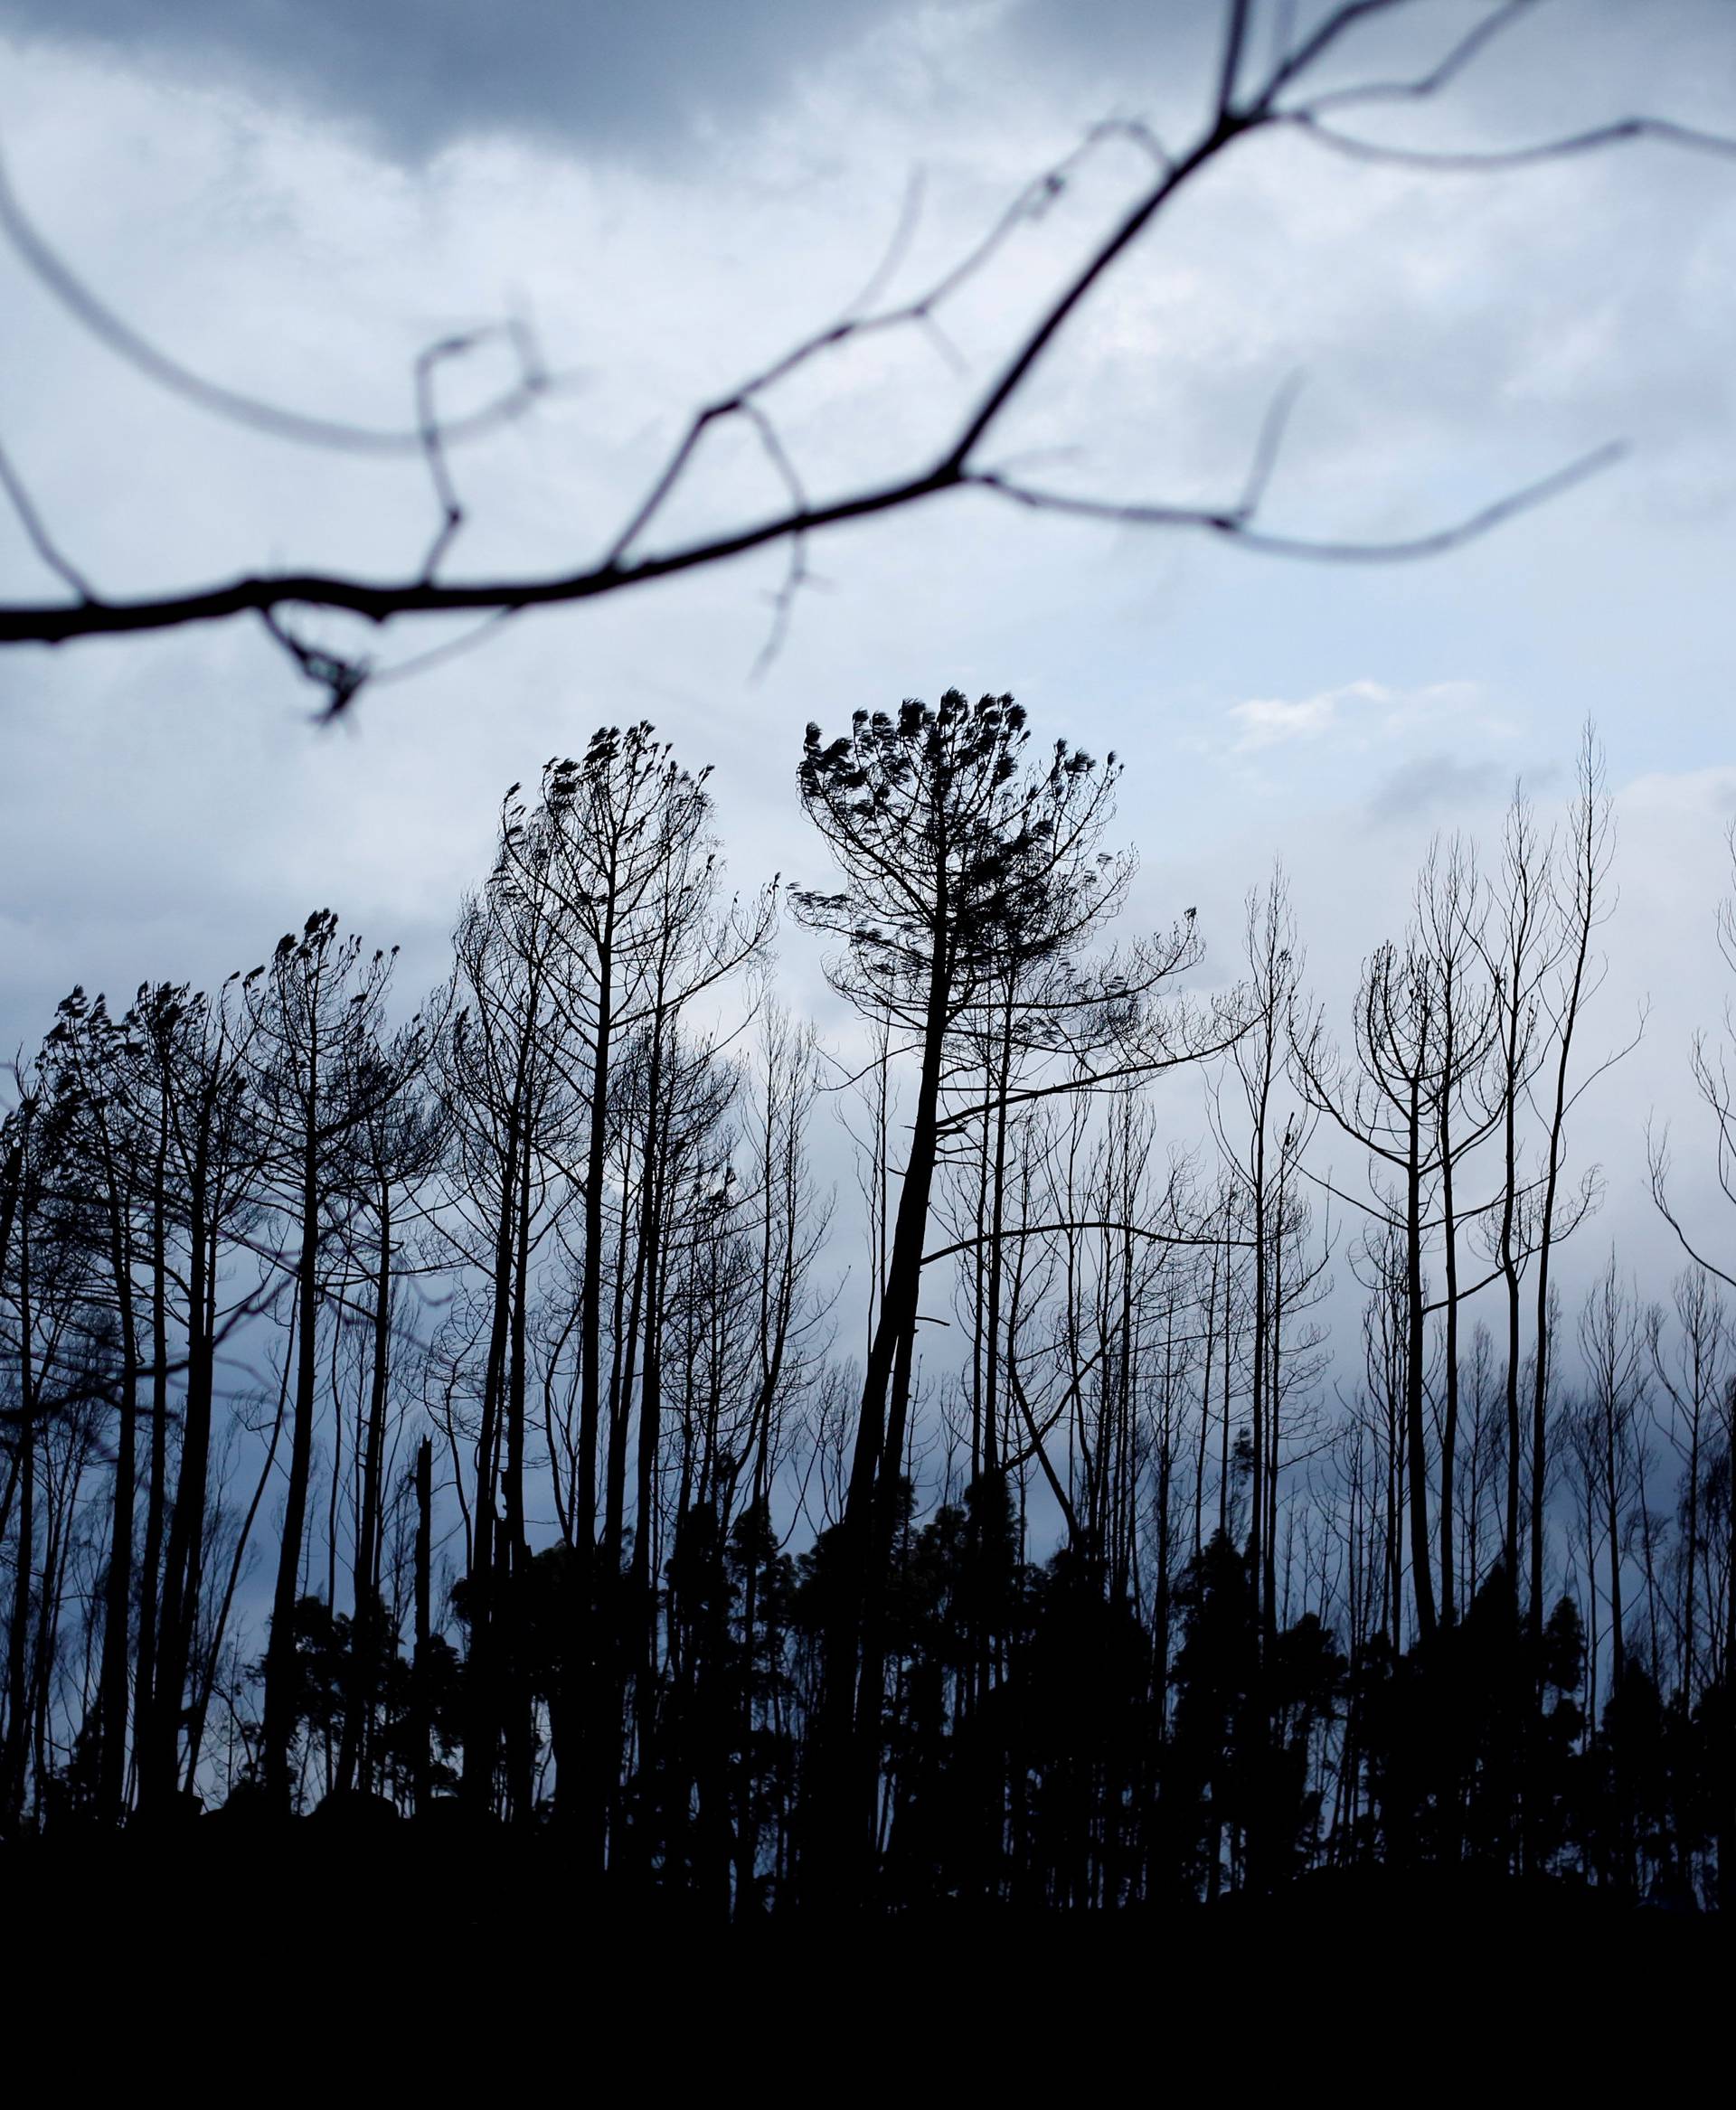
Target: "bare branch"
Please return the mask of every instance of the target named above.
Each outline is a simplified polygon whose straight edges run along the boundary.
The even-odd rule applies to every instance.
[[[0,447],[0,485],[17,516],[26,536],[41,560],[67,583],[83,604],[95,598],[87,580],[52,540],[27,490],[3,447]]]
[[[80,636],[144,632],[224,618],[242,612],[264,614],[295,603],[349,612],[380,624],[394,616],[486,610],[508,614],[530,608],[579,602],[722,561],[753,550],[918,503],[948,490],[979,487],[1028,507],[1124,523],[1208,530],[1268,553],[1346,561],[1395,561],[1433,554],[1463,544],[1609,465],[1624,449],[1618,442],[1439,531],[1391,542],[1316,542],[1256,531],[1233,510],[1138,504],[1076,496],[1015,485],[993,471],[967,471],[951,463],[839,500],[776,515],[741,529],[629,563],[609,562],[555,577],[461,583],[365,581],[326,573],[270,573],[244,576],[221,586],[137,601],[0,606],[0,643],[61,643]]]
[[[419,435],[442,519],[424,561],[421,579],[430,581],[466,517],[447,462],[447,452],[454,429],[442,425],[437,415],[435,397],[436,371],[443,362],[465,355],[489,339],[505,338],[515,347],[523,374],[536,371],[536,362],[528,332],[523,322],[514,322],[442,339],[426,349],[416,361],[415,380]]]
[[[1364,86],[1326,92],[1313,99],[1308,108],[1313,112],[1384,102],[1412,101],[1432,98],[1452,83],[1494,42],[1522,17],[1536,11],[1542,0],[1506,0],[1463,36],[1429,72],[1408,80],[1371,83]]]
[[[1614,441],[1542,479],[1509,494],[1451,524],[1415,537],[1363,542],[1314,540],[1270,533],[1253,527],[1245,505],[1222,511],[1098,499],[1044,490],[1015,483],[994,472],[978,472],[968,480],[1028,507],[1136,525],[1192,527],[1208,530],[1262,553],[1340,562],[1395,562],[1438,555],[1478,538],[1517,514],[1537,507],[1611,466],[1626,453],[1626,443]]]
[[[1246,89],[1255,11],[1250,0],[1228,0],[1212,114],[1191,146],[1174,155],[1136,119],[1096,125],[1070,153],[1023,187],[972,249],[910,300],[878,306],[906,258],[922,205],[920,173],[912,175],[886,253],[861,292],[835,319],[691,415],[675,446],[598,556],[532,577],[446,581],[437,575],[466,519],[448,460],[449,447],[518,416],[552,385],[525,330],[512,325],[440,340],[416,362],[416,429],[400,432],[303,416],[203,379],[151,344],[93,294],[35,230],[0,169],[0,230],[28,268],[85,329],[157,384],[214,414],[284,438],[364,453],[420,456],[433,486],[440,519],[418,576],[369,579],[319,571],[250,573],[177,592],[118,600],[98,596],[53,544],[12,467],[0,457],[0,480],[37,552],[74,591],[75,602],[0,605],[0,645],[139,633],[255,614],[303,675],[322,686],[340,712],[367,679],[397,679],[457,650],[521,610],[590,600],[780,544],[788,557],[757,672],[777,655],[803,585],[812,538],[834,527],[918,505],[946,492],[973,488],[1027,508],[1129,525],[1193,529],[1264,553],[1330,561],[1398,562],[1448,552],[1560,495],[1615,460],[1621,449],[1608,446],[1448,525],[1399,540],[1356,542],[1273,533],[1257,525],[1297,387],[1288,381],[1268,410],[1241,498],[1224,506],[1184,505],[1052,491],[981,459],[983,449],[1067,326],[1185,185],[1247,134],[1288,127],[1357,160],[1436,170],[1492,171],[1556,161],[1642,138],[1736,156],[1736,139],[1665,119],[1637,115],[1518,149],[1433,152],[1358,139],[1325,120],[1332,111],[1434,98],[1537,4],[1534,0],[1495,3],[1431,65],[1411,78],[1325,90],[1308,100],[1308,81],[1356,31],[1412,0],[1340,0],[1294,45],[1290,8],[1275,11],[1276,58]],[[939,319],[948,302],[1068,193],[1084,161],[1112,143],[1134,146],[1150,168],[1116,222],[1081,255],[927,463],[831,497],[809,496],[766,406],[772,391],[816,361],[870,334],[914,330],[961,367]],[[718,424],[745,419],[784,489],[781,507],[675,546],[644,547]],[[386,669],[304,644],[284,620],[294,604],[356,615],[369,621],[470,612],[488,617],[482,630]],[[519,367],[514,384],[476,412],[442,422],[434,398],[439,367],[495,335],[513,344]]]
[[[1299,129],[1334,151],[1363,162],[1443,173],[1493,173],[1569,159],[1639,139],[1662,141],[1728,158],[1736,158],[1736,138],[1664,119],[1636,116],[1515,148],[1444,151],[1401,147],[1357,138],[1318,122],[1311,108],[1282,113],[1278,120]]]
[[[294,412],[197,375],[144,338],[93,293],[47,242],[24,211],[0,156],[0,231],[41,285],[99,342],[158,385],[212,414],[288,441],[356,453],[409,457],[425,451],[423,432],[363,426]],[[453,421],[443,432],[448,444],[477,438],[519,418],[556,383],[532,358],[511,387],[476,410]]]
[[[1237,511],[1242,519],[1251,521],[1262,502],[1304,378],[1299,372],[1288,378],[1276,393],[1263,423],[1248,477]]]
[[[1350,33],[1364,21],[1408,4],[1408,0],[1348,0],[1330,13],[1295,52],[1273,70],[1261,100],[1269,108],[1282,90],[1313,69]]]
[[[1220,121],[1228,117],[1234,107],[1235,92],[1251,8],[1250,0],[1229,0],[1225,34],[1216,102],[1216,109]]]
[[[784,580],[774,597],[773,617],[769,634],[750,672],[750,679],[760,679],[776,660],[787,633],[795,598],[810,577],[806,564],[806,536],[798,530],[788,538],[788,561]],[[807,510],[807,497],[801,480],[774,424],[758,403],[744,403],[743,412],[755,430],[767,457],[785,485],[794,510],[798,514]]]
[[[273,605],[266,605],[259,610],[265,629],[302,675],[326,692],[328,702],[324,716],[328,720],[341,716],[369,678],[372,671],[367,661],[354,660],[303,643],[279,618]]]

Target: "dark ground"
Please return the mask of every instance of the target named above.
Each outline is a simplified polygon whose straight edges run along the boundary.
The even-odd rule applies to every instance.
[[[74,2103],[111,2067],[139,2105],[298,2096],[493,2107],[547,2085],[557,2102],[634,2106],[763,2098],[768,2110],[910,2110],[930,2100],[1070,2107],[1084,2095],[1163,2110],[1272,2096],[1289,2105],[1555,2100],[1570,2091],[1595,2106],[1615,2092],[1726,2100],[1736,1964],[1722,1917],[1625,1907],[1571,1886],[1350,1873],[1307,1877],[1278,1897],[1193,1909],[1024,1913],[951,1906],[882,1918],[791,1914],[737,1926],[580,1884],[552,1838],[419,1824],[238,1826],[199,1818],[158,1835],[65,1837],[0,1851],[0,2105]]]

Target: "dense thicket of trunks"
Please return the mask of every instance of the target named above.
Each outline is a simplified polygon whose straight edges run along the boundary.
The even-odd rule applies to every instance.
[[[847,1007],[828,1048],[778,999],[771,955],[781,890],[727,896],[708,787],[643,726],[608,730],[503,804],[495,867],[457,916],[451,975],[407,1022],[393,966],[323,912],[216,992],[147,983],[127,1005],[74,992],[15,1082],[0,1156],[0,1828],[11,1838],[329,1808],[552,1829],[565,1870],[728,1916],[796,1905],[1117,1905],[1271,1892],[1310,1868],[1480,1868],[1712,1905],[1730,1881],[1736,1610],[1731,1487],[1732,1340],[1712,1251],[1648,1300],[1613,1257],[1578,1308],[1561,1306],[1562,1247],[1599,1199],[1571,1131],[1608,1041],[1585,1053],[1613,841],[1594,745],[1552,829],[1516,798],[1499,845],[1440,844],[1342,1017],[1313,1000],[1281,873],[1250,894],[1240,968],[1202,978],[1195,919],[1104,949],[1135,868],[1104,845],[1119,773],[1058,743],[1036,755],[1018,705],[957,694],[806,739],[797,788],[836,878],[790,895]],[[1714,1056],[1695,1065],[1716,1147],[1731,1111]]]

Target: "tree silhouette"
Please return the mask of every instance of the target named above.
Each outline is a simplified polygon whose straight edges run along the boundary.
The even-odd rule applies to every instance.
[[[1419,924],[1364,975],[1355,1062],[1335,1067],[1280,881],[1251,897],[1245,984],[1194,1000],[1172,986],[1203,954],[1195,925],[1089,956],[1132,866],[1099,849],[1116,778],[1061,745],[1034,761],[1016,705],[951,693],[805,744],[801,786],[841,882],[795,893],[863,1027],[854,1052],[831,1051],[771,994],[770,892],[723,898],[709,791],[649,731],[609,732],[505,812],[493,874],[457,918],[451,976],[408,1016],[390,972],[324,912],[215,996],[147,984],[123,1014],[76,988],[14,1079],[0,1135],[0,1825],[23,1870],[111,1871],[229,1856],[274,1898],[278,1931],[326,1926],[335,1886],[371,1870],[385,1913],[628,1918],[1071,1914],[1383,1897],[1399,1911],[1710,1906],[1728,1898],[1731,1845],[1731,1375],[1711,1269],[1648,1305],[1613,1252],[1571,1324],[1514,1295],[1599,1198],[1568,1176],[1564,1119],[1599,1067],[1571,1055],[1607,847],[1584,776],[1569,807],[1565,900],[1539,925],[1512,905],[1539,865],[1522,829],[1491,906],[1465,844],[1426,863]],[[1344,1327],[1305,1193],[1349,1192],[1307,1100],[1362,1142],[1373,1206],[1354,1257],[1365,1300]],[[868,1081],[861,1251],[813,1170],[835,1074]],[[1544,1485],[1530,1454],[1543,1360]],[[853,1298],[866,1363],[840,1352]]]

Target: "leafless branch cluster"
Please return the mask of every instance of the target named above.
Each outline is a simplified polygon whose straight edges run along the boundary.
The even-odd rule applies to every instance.
[[[1106,121],[1025,186],[975,246],[911,298],[886,299],[918,221],[921,189],[911,183],[888,255],[855,300],[836,318],[697,410],[621,525],[592,553],[542,571],[493,579],[442,576],[467,515],[449,466],[451,450],[530,412],[555,385],[524,324],[440,340],[415,362],[415,424],[393,430],[306,417],[196,375],[138,334],[83,283],[37,230],[0,171],[0,230],[24,264],[84,329],[157,384],[217,417],[308,447],[420,458],[432,485],[438,524],[419,570],[373,579],[316,570],[252,571],[167,593],[123,598],[99,592],[51,532],[14,467],[0,454],[0,484],[37,555],[69,590],[61,599],[0,602],[0,644],[58,644],[88,636],[157,631],[251,614],[339,713],[368,682],[397,677],[469,643],[476,632],[387,666],[307,643],[293,627],[292,609],[339,612],[383,626],[398,618],[478,613],[483,631],[526,609],[588,601],[774,546],[788,555],[766,650],[775,653],[804,583],[812,539],[844,523],[906,509],[948,493],[972,489],[1023,507],[1131,525],[1193,529],[1262,552],[1335,560],[1398,560],[1441,553],[1561,493],[1617,457],[1613,444],[1410,538],[1354,542],[1268,532],[1259,522],[1295,387],[1280,390],[1259,433],[1241,495],[1216,505],[1073,494],[1033,482],[988,451],[1051,348],[1182,193],[1243,139],[1286,131],[1364,163],[1449,172],[1505,170],[1565,159],[1644,138],[1731,156],[1736,139],[1643,114],[1501,149],[1439,151],[1389,143],[1340,128],[1357,113],[1422,104],[1443,94],[1540,0],[1503,0],[1413,76],[1328,88],[1321,78],[1374,19],[1416,11],[1420,0],[1342,0],[1307,29],[1288,5],[1273,10],[1267,61],[1253,62],[1256,0],[1228,0],[1216,89],[1209,114],[1189,145],[1172,153],[1140,122]],[[865,337],[915,331],[957,362],[940,319],[953,298],[1073,188],[1084,165],[1113,146],[1136,148],[1146,174],[1118,220],[1077,259],[1054,295],[924,462],[826,496],[812,492],[776,422],[777,391],[794,376]],[[656,532],[719,429],[731,424],[750,431],[782,491],[779,504],[687,539],[659,540]],[[443,419],[435,391],[439,371],[491,337],[506,343],[515,362],[510,383],[476,411]]]

